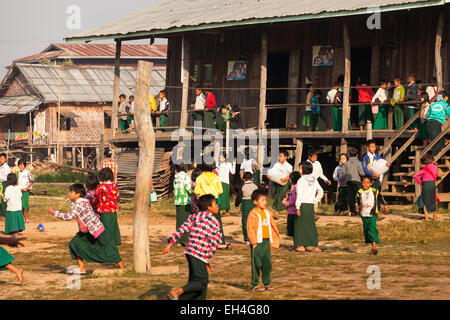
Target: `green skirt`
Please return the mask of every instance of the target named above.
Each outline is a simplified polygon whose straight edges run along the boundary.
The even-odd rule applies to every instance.
[[[332,115],[333,131],[336,132],[342,131],[342,109],[340,109],[336,106],[333,106],[332,109]]]
[[[286,210],[286,207],[282,204],[283,200],[286,195],[286,194],[290,189],[290,182],[285,185],[281,185],[277,183],[273,182],[272,181],[272,185],[274,201],[272,206],[275,211],[280,212],[284,210]]]
[[[187,205],[177,205],[176,208],[176,229],[178,229],[188,218],[191,213],[191,205],[189,204]],[[183,245],[187,244],[189,235],[189,233],[185,233],[183,236],[178,239],[177,243],[183,244]]]
[[[226,211],[230,210],[229,188],[229,184],[222,182],[221,183],[223,191],[219,196],[219,201],[220,203],[219,210],[226,210]]]
[[[1,247],[0,248],[0,270],[6,270],[5,266],[6,266],[12,262],[12,261],[16,259],[8,253],[7,250]]]
[[[69,247],[72,259],[79,257],[88,262],[99,263],[117,263],[122,260],[118,251],[115,241],[107,229],[96,239],[89,233],[78,232],[70,242]]]
[[[373,130],[387,130],[388,128],[388,111],[389,105],[379,105],[379,108],[378,113],[375,119],[374,118]]]
[[[213,110],[209,110],[204,112],[203,125],[204,128],[215,128],[215,119],[216,115],[214,111]]]
[[[30,210],[29,199],[30,192],[28,191],[24,192],[22,192],[22,208],[27,211],[29,211]]]
[[[299,217],[297,214],[294,222],[294,246],[305,246],[303,247],[311,246],[318,247],[318,235],[316,226],[315,222],[314,209],[314,204],[308,203],[303,203],[300,208],[301,215]]]
[[[366,244],[376,242],[374,243],[379,243],[379,234],[378,230],[376,226],[377,216],[373,216],[369,217],[362,217],[363,225],[363,230]]]
[[[242,216],[241,220],[242,224],[242,229],[243,237],[245,242],[248,241],[247,226],[247,222],[248,216],[250,212],[255,206],[252,200],[242,200],[242,202],[240,207],[241,213],[242,211]]]
[[[6,209],[7,205],[5,201],[0,197],[0,216],[1,216],[5,217],[6,213]],[[6,181],[4,182],[0,182],[2,183],[3,191],[3,195],[8,185]]]
[[[305,111],[304,116],[303,114],[302,125],[305,127],[313,127],[314,123],[313,118],[312,111]]]
[[[297,216],[298,215],[292,214],[288,214],[287,217],[287,221],[286,234],[287,236],[292,237],[294,236],[294,226],[295,220]]]
[[[221,221],[221,216],[220,211],[218,214],[214,214],[214,216],[218,221],[220,225],[222,237],[222,244],[223,244],[227,243],[225,242],[225,238],[223,228],[222,219]]]
[[[253,183],[257,185],[258,186],[260,186],[261,183],[260,178],[260,171],[257,171],[252,174],[253,179]]]
[[[416,202],[420,213],[424,214],[424,207],[426,208],[427,212],[435,212],[437,207],[436,200],[436,189],[435,182],[433,181],[424,181],[426,182],[422,182],[422,188],[421,193]]]
[[[22,211],[21,210],[19,211],[6,211],[5,226],[5,234],[9,234],[22,231],[25,229],[25,224]]]
[[[419,124],[419,130],[418,128],[419,134],[419,138],[423,140],[429,138],[426,126],[426,119],[423,124],[421,121]]]
[[[111,235],[115,240],[117,245],[121,245],[121,238],[120,229],[118,225],[117,217],[117,213],[113,212],[115,213],[104,213],[100,214],[100,220],[103,224],[106,230],[108,230]]]

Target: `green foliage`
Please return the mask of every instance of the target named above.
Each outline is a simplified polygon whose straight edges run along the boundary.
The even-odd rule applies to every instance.
[[[86,179],[86,175],[83,173],[78,172],[74,172],[69,169],[61,169],[56,172],[52,173],[44,174],[36,176],[35,181],[38,182],[49,182],[70,183],[84,183]]]

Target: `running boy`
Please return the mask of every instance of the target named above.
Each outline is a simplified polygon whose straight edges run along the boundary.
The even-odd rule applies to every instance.
[[[167,239],[169,243],[162,253],[165,254],[169,252],[173,244],[181,238],[185,233],[189,233],[189,239],[185,251],[185,255],[187,259],[189,267],[189,281],[184,287],[172,289],[167,295],[170,300],[205,300],[207,291],[208,281],[208,272],[212,271],[211,261],[218,247],[222,241],[221,227],[214,215],[218,214],[219,208],[216,199],[212,194],[207,194],[199,197],[198,204],[200,212],[191,214],[186,222],[174,233]]]
[[[18,278],[21,286],[23,284],[23,270],[12,265],[12,261],[16,259],[8,253],[4,248],[0,247],[0,270],[8,270],[16,274]],[[24,245],[19,242],[25,238],[7,237],[0,237],[0,244],[4,244],[13,247],[22,246]]]
[[[267,203],[267,192],[260,190],[255,190],[252,195],[252,200],[255,206],[249,214],[247,225],[247,231],[249,240],[251,244],[252,275],[251,288],[255,291],[272,291],[271,280],[271,273],[272,269],[271,252],[275,248],[279,248],[280,244],[280,235],[272,215],[270,211],[266,209]],[[260,275],[262,271],[262,281],[265,288],[258,287]]]

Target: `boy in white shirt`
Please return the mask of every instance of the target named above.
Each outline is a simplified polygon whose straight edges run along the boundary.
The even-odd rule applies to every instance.
[[[18,163],[19,171],[19,175],[18,184],[22,192],[22,209],[26,224],[30,222],[29,217],[30,206],[29,205],[29,198],[30,190],[32,189],[32,185],[34,181],[34,178],[30,171],[26,168],[27,164],[25,159],[20,159]]]
[[[6,211],[6,202],[3,201],[1,196],[2,196],[6,189],[8,185],[7,182],[7,177],[10,172],[11,174],[11,170],[7,163],[7,157],[5,153],[1,153],[3,154],[0,154],[0,203],[0,219],[3,220],[5,219]]]
[[[279,151],[279,162],[275,163],[273,167],[268,171],[267,178],[272,181],[273,195],[274,197],[273,208],[275,212],[274,217],[277,220],[279,216],[279,212],[286,209],[283,204],[283,200],[286,194],[290,190],[289,176],[293,169],[292,165],[287,162],[287,157],[288,155],[286,151]],[[284,178],[281,178],[281,182],[286,184],[282,185],[272,180],[271,173],[276,172],[277,171],[282,172]]]
[[[23,231],[25,228],[25,223],[23,218],[22,207],[22,192],[20,188],[17,184],[17,177],[15,173],[10,173],[7,177],[8,186],[4,192],[3,199],[7,203],[5,222],[5,234],[14,234]]]
[[[195,122],[201,122],[203,127],[203,114],[206,104],[206,96],[203,94],[202,89],[198,88],[195,89],[196,97],[195,104],[191,104],[191,107],[193,107],[195,111],[193,112],[192,113],[192,117],[193,125],[195,125]]]
[[[245,172],[249,172],[252,174],[253,178],[253,183],[255,183],[258,187],[261,183],[260,174],[260,169],[255,159],[251,158],[250,160],[249,155],[249,149],[246,149],[244,154],[244,158],[242,163],[240,167],[240,174],[241,180],[243,179],[243,175]]]
[[[312,176],[313,176],[317,179],[322,179],[323,181],[329,185],[331,185],[331,181],[323,174],[323,170],[321,165],[319,161],[318,160],[317,161],[318,155],[317,151],[309,151],[308,155],[308,159],[307,162],[311,163],[313,167],[313,169]]]
[[[159,103],[158,107],[157,112],[160,118],[160,127],[166,127],[167,123],[168,113],[170,109],[170,104],[168,100],[167,99],[167,94],[166,90],[161,90],[159,94]],[[167,129],[163,129],[164,132]]]
[[[235,174],[236,164],[236,159],[234,159],[233,163],[229,162],[228,163],[225,155],[220,155],[220,162],[217,166],[218,173],[222,186],[223,192],[219,196],[219,211],[225,211],[225,215],[224,213],[223,216],[229,216],[230,207],[229,188],[230,180],[229,178],[230,174]]]

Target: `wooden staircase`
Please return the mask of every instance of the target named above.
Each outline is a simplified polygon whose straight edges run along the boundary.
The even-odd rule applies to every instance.
[[[413,175],[425,166],[421,161],[437,142],[442,138],[447,138],[446,145],[434,158],[439,170],[438,177],[436,183],[439,197],[442,202],[446,202],[450,204],[450,193],[446,188],[449,179],[447,177],[450,173],[450,143],[449,139],[450,131],[450,127],[448,124],[443,126],[443,132],[435,139],[425,148],[412,145],[417,136],[417,132],[413,133],[410,138],[402,145],[398,149],[396,153],[392,156],[386,156],[387,152],[392,146],[394,141],[412,122],[414,117],[400,130],[394,136],[387,144],[380,149],[380,153],[382,154],[392,163],[388,178],[383,184],[382,192],[383,196],[404,197],[409,201],[415,201],[420,194],[420,186],[414,182]],[[416,150],[410,154],[416,154],[414,155],[404,156],[408,148]]]

